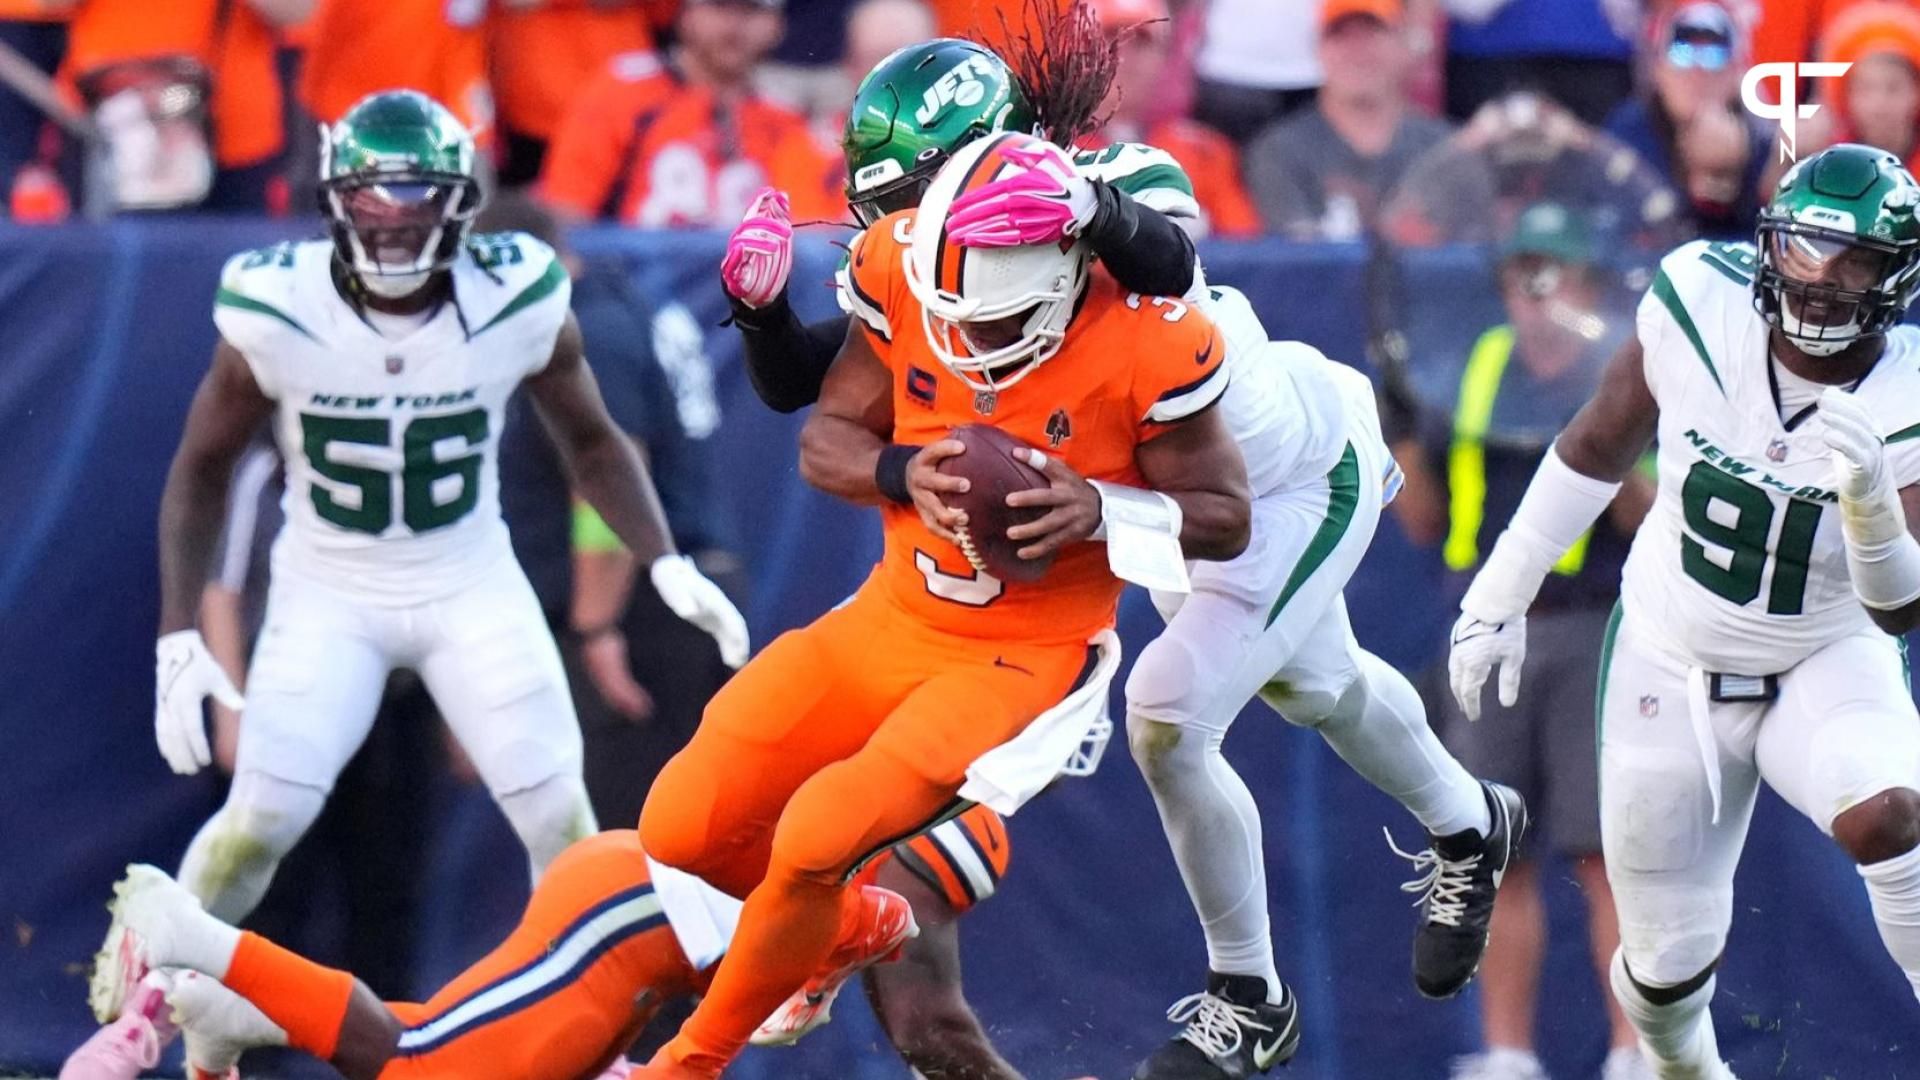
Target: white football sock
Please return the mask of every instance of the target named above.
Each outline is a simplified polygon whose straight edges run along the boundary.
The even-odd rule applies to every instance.
[[[1281,986],[1273,954],[1259,813],[1247,786],[1220,753],[1224,732],[1160,723],[1130,715],[1127,725],[1137,761],[1152,793],[1176,862],[1206,936],[1210,969],[1221,974],[1258,976],[1266,980],[1269,1001],[1278,1002]]]
[[[1322,720],[1292,715],[1299,703],[1261,691],[1261,698],[1294,723],[1315,728],[1344,761],[1370,783],[1402,804],[1433,835],[1444,836],[1470,829],[1485,835],[1492,823],[1484,789],[1444,748],[1430,726],[1417,692],[1405,676],[1373,654],[1359,649],[1356,659],[1361,674]]]
[[[261,902],[279,862],[292,848],[324,808],[327,793],[317,788],[289,782],[249,769],[235,776],[227,801],[194,837],[176,877],[215,917],[233,924],[241,921]]]
[[[1628,975],[1623,953],[1616,950],[1610,971],[1610,980],[1614,996],[1640,1036],[1642,1047],[1656,1074],[1664,1080],[1703,1080],[1724,1075],[1709,1008],[1718,977],[1709,977],[1702,986],[1678,1001],[1658,1006],[1648,1001]]]
[[[1891,859],[1859,867],[1858,871],[1865,881],[1876,923],[1886,948],[1904,972],[1916,995],[1920,997],[1920,848]]]

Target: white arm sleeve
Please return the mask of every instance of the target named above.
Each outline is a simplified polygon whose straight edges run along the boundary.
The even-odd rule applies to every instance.
[[[1554,564],[1569,550],[1609,506],[1621,487],[1621,482],[1607,482],[1577,473],[1559,457],[1556,446],[1550,448],[1509,524],[1471,584],[1461,604],[1462,611],[1484,622],[1498,624],[1524,615]]]
[[[1883,483],[1858,501],[1842,496],[1840,505],[1849,574],[1857,598],[1868,608],[1885,611],[1897,609],[1920,598],[1920,545],[1909,532],[1900,495],[1890,484]]]

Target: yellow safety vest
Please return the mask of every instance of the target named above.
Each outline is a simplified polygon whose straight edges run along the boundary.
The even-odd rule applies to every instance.
[[[1450,526],[1443,550],[1445,564],[1453,571],[1469,571],[1480,562],[1479,538],[1484,518],[1486,490],[1485,438],[1501,383],[1513,351],[1514,333],[1511,326],[1502,324],[1485,331],[1471,349],[1459,389],[1448,456],[1449,512]],[[1554,572],[1570,576],[1581,572],[1591,536],[1590,529],[1554,564]]]

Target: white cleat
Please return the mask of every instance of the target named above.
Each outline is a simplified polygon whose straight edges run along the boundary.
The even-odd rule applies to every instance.
[[[154,931],[159,928],[164,935],[164,918],[155,919],[151,899],[170,888],[177,891],[194,910],[200,905],[164,872],[146,864],[129,865],[126,875],[113,886],[114,897],[108,908],[112,918],[103,946],[96,955],[89,985],[89,1003],[97,1021],[106,1025],[120,1016],[130,996],[150,970],[161,965],[153,962]],[[160,903],[162,910],[179,902],[169,897]]]
[[[184,1032],[188,1063],[202,1074],[214,1077],[229,1077],[243,1052],[259,1047],[287,1045],[287,1033],[248,1000],[216,980],[196,971],[178,971],[168,997],[173,1019]]]

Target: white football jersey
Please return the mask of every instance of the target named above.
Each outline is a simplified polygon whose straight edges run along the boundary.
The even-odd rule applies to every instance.
[[[1668,254],[1639,308],[1637,320],[1646,380],[1658,406],[1658,496],[1635,539],[1622,576],[1625,613],[1636,634],[1694,667],[1729,674],[1764,675],[1788,670],[1814,651],[1871,625],[1849,582],[1831,454],[1821,438],[1822,416],[1816,411],[1789,433],[1780,418],[1769,373],[1769,327],[1753,305],[1752,283],[1757,261],[1752,245],[1698,241]],[[1901,325],[1887,335],[1885,353],[1857,389],[1887,437],[1889,465],[1898,488],[1920,482],[1920,329]]]
[[[273,570],[324,581],[375,604],[406,605],[444,596],[477,579],[512,550],[499,512],[497,450],[507,399],[523,379],[545,368],[569,309],[570,281],[551,248],[521,233],[472,237],[452,269],[454,298],[410,334],[395,340],[379,334],[339,292],[332,278],[333,245],[324,240],[284,244],[235,256],[225,265],[213,313],[221,336],[242,353],[262,391],[276,402],[275,433],[286,463],[285,523],[274,545]]]

